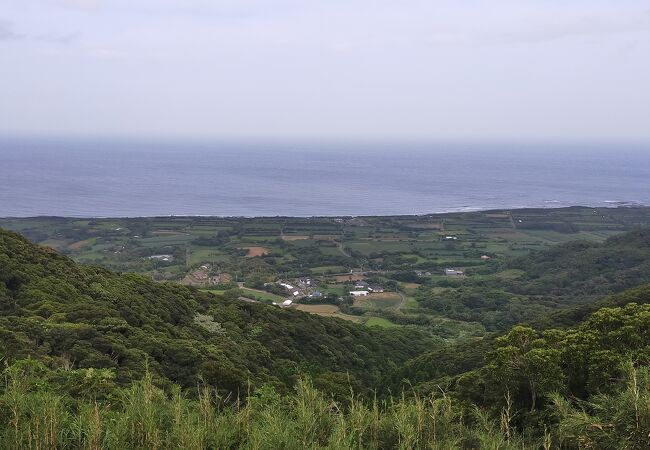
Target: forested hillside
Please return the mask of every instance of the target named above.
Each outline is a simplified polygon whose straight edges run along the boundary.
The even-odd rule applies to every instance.
[[[282,389],[294,385],[299,374],[312,374],[317,382],[325,385],[350,376],[354,385],[373,386],[386,368],[397,365],[437,345],[436,340],[417,330],[387,330],[359,327],[341,320],[330,320],[300,312],[224,298],[172,283],[156,283],[145,277],[131,274],[118,275],[96,266],[81,266],[49,249],[36,246],[13,233],[0,230],[0,358],[8,362],[24,358],[34,358],[53,368],[95,368],[112,370],[115,384],[122,385],[141,378],[147,369],[164,382],[173,382],[185,388],[195,387],[199,379],[226,392],[242,395],[252,386],[270,382]]]
[[[419,356],[387,374],[382,384],[385,388],[399,391],[407,386],[421,392],[427,392],[437,385],[452,385],[455,381],[455,377],[480,367],[485,364],[491,354],[497,347],[500,338],[498,334],[492,334],[480,339],[475,339],[450,345]],[[604,311],[625,306],[632,303],[640,305],[650,304],[650,285],[644,285],[637,288],[587,304],[566,308],[543,318],[526,324],[529,329],[534,329],[541,333],[550,329],[559,330],[578,326],[590,316],[600,310]],[[566,358],[574,356],[570,353]]]
[[[84,449],[215,448],[278,449],[327,448],[480,449],[484,448],[647,449],[650,445],[650,285],[641,286],[614,296],[559,311],[547,319],[516,326],[505,333],[448,345],[413,328],[384,330],[217,296],[171,283],[155,283],[142,276],[115,274],[99,267],[81,266],[47,248],[36,247],[15,233],[0,231],[0,354],[3,376],[0,386],[0,448]],[[573,246],[575,251],[611,252],[621,263],[619,269],[645,266],[638,254],[643,251],[645,231],[637,233],[629,257],[620,242],[610,241],[601,248]]]

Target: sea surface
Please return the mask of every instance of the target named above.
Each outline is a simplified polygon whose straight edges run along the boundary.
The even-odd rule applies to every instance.
[[[527,207],[650,205],[650,145],[610,144],[470,144],[452,143],[410,144],[334,143],[170,142],[110,140],[0,138],[0,215],[21,217],[43,215],[94,217],[189,215],[248,216],[312,216],[412,214]]]

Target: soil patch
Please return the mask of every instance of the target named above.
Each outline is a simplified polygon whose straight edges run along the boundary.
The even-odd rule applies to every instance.
[[[309,239],[309,236],[303,235],[282,235],[282,240],[287,241],[305,240]]]
[[[89,244],[93,241],[93,237],[89,239],[83,240],[75,242],[67,246],[71,249],[76,250],[80,249],[84,246]]]
[[[245,256],[250,257],[256,257],[263,256],[269,253],[269,251],[267,248],[259,246],[250,246],[246,247],[242,247],[242,249],[244,249],[248,250],[248,254]]]

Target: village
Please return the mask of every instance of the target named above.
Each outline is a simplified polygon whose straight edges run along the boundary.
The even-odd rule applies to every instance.
[[[390,279],[391,275],[390,271],[364,271],[360,268],[350,270],[349,272],[319,276],[305,276],[293,278],[282,278],[265,282],[261,286],[245,281],[235,281],[230,273],[216,273],[208,262],[191,271],[181,283],[216,293],[223,293],[227,291],[226,287],[238,290],[236,300],[251,303],[265,303],[278,308],[287,309],[296,309],[308,313],[354,321],[379,321],[384,319],[373,316],[373,311],[390,310],[401,312],[404,307],[413,306],[413,291],[433,276],[443,277],[462,278],[466,276],[464,268],[446,268],[438,272],[414,269],[413,273],[420,283],[398,283]]]

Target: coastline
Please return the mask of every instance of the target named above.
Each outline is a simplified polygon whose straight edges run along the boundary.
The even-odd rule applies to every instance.
[[[400,218],[441,216],[453,214],[531,211],[539,210],[544,212],[559,211],[570,209],[589,209],[650,208],[650,205],[636,202],[614,201],[604,201],[605,205],[591,205],[581,204],[561,206],[521,206],[497,208],[486,208],[460,207],[456,210],[452,210],[407,214],[365,214],[351,215],[347,214],[317,215],[226,215],[204,214],[136,215],[111,215],[107,216],[83,215],[51,215],[47,214],[19,216],[0,216],[0,220],[53,219],[94,219],[103,220],[114,219],[118,220],[135,219],[198,218],[231,219],[244,219],[248,220],[261,219],[338,219],[390,217]]]

